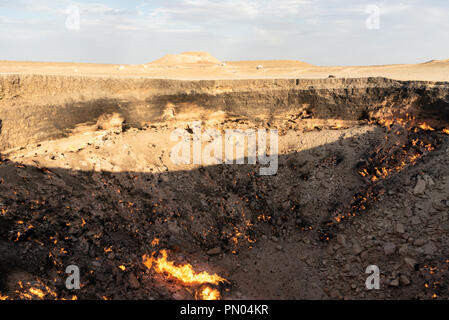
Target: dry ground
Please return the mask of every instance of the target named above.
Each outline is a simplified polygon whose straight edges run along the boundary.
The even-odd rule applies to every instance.
[[[236,61],[220,62],[209,54],[201,52],[195,52],[178,55],[170,55],[146,64],[134,65],[107,65],[80,63],[51,63],[0,61],[0,73],[25,74],[79,75],[84,76],[131,77],[140,77],[164,79],[197,80],[240,79],[285,79],[308,79],[327,78],[331,75],[340,78],[383,77],[400,80],[449,81],[449,60],[432,61],[414,65],[407,64],[378,66],[315,66],[304,62],[291,60],[249,61]],[[256,69],[261,65],[263,69]]]
[[[169,136],[174,128],[188,128],[188,123],[164,123],[139,129],[81,127],[73,135],[60,140],[43,142],[6,155],[0,167],[2,182],[0,190],[2,200],[1,235],[2,269],[1,293],[14,298],[18,279],[38,279],[54,290],[59,298],[70,298],[73,293],[64,288],[64,265],[78,264],[82,271],[82,290],[75,293],[79,299],[189,299],[195,296],[195,287],[181,284],[145,268],[141,256],[168,249],[170,259],[179,265],[189,263],[195,270],[218,274],[231,282],[221,288],[223,299],[416,299],[447,298],[449,183],[448,136],[441,133],[430,133],[439,141],[436,150],[423,155],[419,161],[377,183],[367,183],[357,172],[357,166],[389,137],[397,135],[384,127],[364,122],[343,124],[338,127],[318,125],[305,126],[303,122],[286,121],[271,125],[280,130],[279,149],[279,170],[276,176],[259,176],[259,165],[176,166],[171,162]],[[376,199],[366,202],[366,209],[356,208],[357,215],[326,229],[334,214],[352,209],[355,194],[376,188]],[[381,290],[366,291],[366,266],[376,264],[381,269]],[[246,129],[256,127],[251,121],[225,121],[219,127]],[[416,184],[423,180],[422,190],[416,191]],[[323,239],[323,228],[327,233],[330,239]]]

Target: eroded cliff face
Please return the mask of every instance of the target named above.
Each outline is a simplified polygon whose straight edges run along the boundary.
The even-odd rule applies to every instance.
[[[397,112],[408,112],[430,119],[449,120],[449,83],[396,81],[383,78],[304,80],[300,79],[282,80],[236,80],[190,81],[142,79],[45,76],[33,75],[5,75],[0,78],[0,118],[3,123],[3,129],[0,139],[0,150],[22,147],[27,144],[65,136],[79,124],[96,123],[101,115],[115,113],[122,115],[130,127],[138,127],[167,120],[191,120],[228,119],[232,118],[271,121],[292,117],[296,119],[308,118],[321,119],[361,120],[387,116]]]

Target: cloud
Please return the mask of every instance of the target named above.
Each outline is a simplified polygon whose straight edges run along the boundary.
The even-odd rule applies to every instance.
[[[37,59],[56,56],[60,60],[73,59],[76,53],[90,61],[125,63],[129,61],[118,61],[119,58],[134,59],[130,63],[150,60],[166,53],[173,53],[189,50],[208,50],[221,59],[296,58],[319,64],[341,64],[386,63],[416,61],[427,55],[449,52],[449,34],[445,31],[449,25],[449,4],[436,0],[228,0],[129,0],[125,1],[87,0],[22,0],[10,1],[0,0],[0,40],[8,39],[8,49],[0,53],[0,59],[12,57],[25,55],[18,48],[35,55]],[[66,30],[67,8],[74,4],[80,8],[81,29],[77,31]],[[380,9],[381,28],[377,30],[368,30],[365,23],[368,16],[366,9],[368,5],[377,5]],[[419,47],[420,42],[433,45]],[[39,46],[27,44],[24,39]]]

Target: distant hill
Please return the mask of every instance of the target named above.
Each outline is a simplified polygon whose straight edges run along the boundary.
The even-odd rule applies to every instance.
[[[151,65],[169,66],[186,65],[199,65],[203,64],[207,65],[214,64],[220,64],[221,62],[210,54],[210,53],[198,51],[199,52],[186,52],[179,54],[169,54],[155,61],[151,62]]]

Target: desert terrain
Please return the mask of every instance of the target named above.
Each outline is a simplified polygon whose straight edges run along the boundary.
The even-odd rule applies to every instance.
[[[329,66],[315,66],[306,62],[291,60],[236,61],[220,61],[209,53],[203,52],[189,52],[177,55],[169,55],[145,64],[135,65],[105,65],[82,63],[51,63],[29,62],[0,61],[0,74],[28,74],[61,75],[96,76],[109,77],[128,77],[187,80],[252,79],[319,79],[326,78],[330,75],[340,78],[351,78],[382,77],[399,80],[449,81],[449,60],[436,60],[424,62],[420,64],[410,64],[375,66],[347,66],[343,67]],[[258,65],[264,67],[258,69]]]
[[[449,61],[432,61],[423,64],[361,67],[321,67],[298,61],[259,61],[223,62],[206,53],[197,52],[166,56],[144,65],[101,65],[68,63],[0,62],[0,299],[365,299],[449,299]],[[260,175],[261,164],[174,164],[169,155],[176,142],[170,138],[174,130],[182,128],[193,141],[198,138],[203,146],[211,141],[191,128],[194,121],[201,121],[203,130],[278,130],[278,172],[271,176]],[[65,285],[67,265],[78,265],[81,271],[81,290],[68,290]],[[372,264],[380,268],[380,290],[367,290],[365,269]]]

